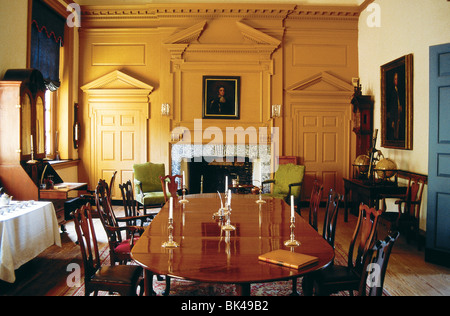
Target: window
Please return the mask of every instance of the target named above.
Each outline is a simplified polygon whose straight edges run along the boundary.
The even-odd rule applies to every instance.
[[[47,157],[53,154],[54,150],[53,145],[54,145],[52,140],[53,138],[53,128],[54,124],[53,115],[53,107],[56,93],[49,90],[47,90],[45,94],[45,142],[46,144],[45,153]]]

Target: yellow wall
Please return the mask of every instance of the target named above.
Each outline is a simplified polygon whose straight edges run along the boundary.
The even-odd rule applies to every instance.
[[[148,159],[154,162],[163,162],[169,165],[171,131],[178,126],[188,127],[192,132],[195,119],[202,119],[202,76],[241,76],[241,105],[240,120],[203,120],[202,131],[211,126],[217,126],[224,131],[226,127],[280,127],[282,133],[281,154],[296,155],[292,150],[292,130],[285,131],[289,121],[286,89],[315,75],[325,72],[349,85],[352,77],[358,77],[358,54],[357,43],[359,7],[313,7],[288,4],[271,5],[235,4],[181,4],[168,6],[150,5],[118,7],[83,7],[82,27],[80,33],[80,64],[79,85],[83,86],[115,70],[119,70],[155,88],[150,97],[150,113],[148,139]],[[89,140],[85,139],[79,152],[84,165],[84,178],[89,177]],[[86,96],[80,91],[81,109],[83,116],[83,135],[90,135],[86,100]],[[272,104],[283,104],[282,118],[273,120],[270,116]],[[161,117],[161,103],[170,103],[172,114],[168,117]],[[318,85],[314,94],[320,94]],[[202,139],[205,144],[210,139]]]
[[[0,78],[2,78],[8,69],[25,68],[27,67],[27,49],[28,19],[28,0],[17,0],[13,1],[7,0],[0,0]]]

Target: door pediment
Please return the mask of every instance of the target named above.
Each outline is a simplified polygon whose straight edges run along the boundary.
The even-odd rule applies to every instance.
[[[285,91],[289,94],[298,95],[310,95],[314,94],[327,95],[346,95],[350,94],[354,92],[353,86],[347,82],[327,72],[321,72],[311,77],[296,83],[288,87]]]
[[[140,90],[148,92],[149,94],[153,91],[153,87],[118,70],[116,70],[93,81],[81,87],[84,92],[88,92],[94,90],[124,90],[122,89],[131,90]]]

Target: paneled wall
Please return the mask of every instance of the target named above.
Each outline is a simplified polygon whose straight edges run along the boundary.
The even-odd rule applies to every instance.
[[[226,128],[277,127],[280,131],[280,154],[300,156],[300,162],[307,166],[307,190],[314,177],[340,189],[342,176],[347,175],[354,155],[354,142],[351,133],[350,101],[353,90],[350,79],[358,76],[358,46],[357,42],[359,7],[316,7],[287,4],[274,5],[266,4],[177,4],[169,8],[163,5],[149,5],[118,7],[83,7],[82,26],[80,33],[80,87],[117,70],[155,88],[149,97],[149,114],[147,136],[147,160],[165,163],[169,173],[171,141],[175,138],[172,132],[176,127],[184,127],[194,132],[195,120],[202,118],[203,76],[239,76],[241,80],[241,107],[239,120],[203,120],[196,142],[207,143],[212,141],[202,133],[210,127],[216,127],[225,132]],[[91,140],[87,137],[80,145],[80,155],[84,165],[80,180],[92,178],[95,161],[90,160]],[[84,135],[92,135],[87,94],[80,92]],[[304,118],[304,113],[328,113],[320,116],[320,124],[308,131],[309,117]],[[281,118],[271,118],[272,104],[282,104]],[[170,116],[161,116],[161,106],[164,102],[170,104]],[[322,168],[321,160],[337,160],[330,170]],[[334,121],[335,131],[325,132]],[[311,144],[310,139],[318,140]]]

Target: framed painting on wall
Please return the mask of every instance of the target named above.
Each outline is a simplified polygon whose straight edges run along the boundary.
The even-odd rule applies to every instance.
[[[203,76],[203,119],[240,119],[240,77],[226,76]]]
[[[381,146],[387,148],[391,148],[409,150],[413,150],[413,55],[411,54],[400,58],[381,66]]]

